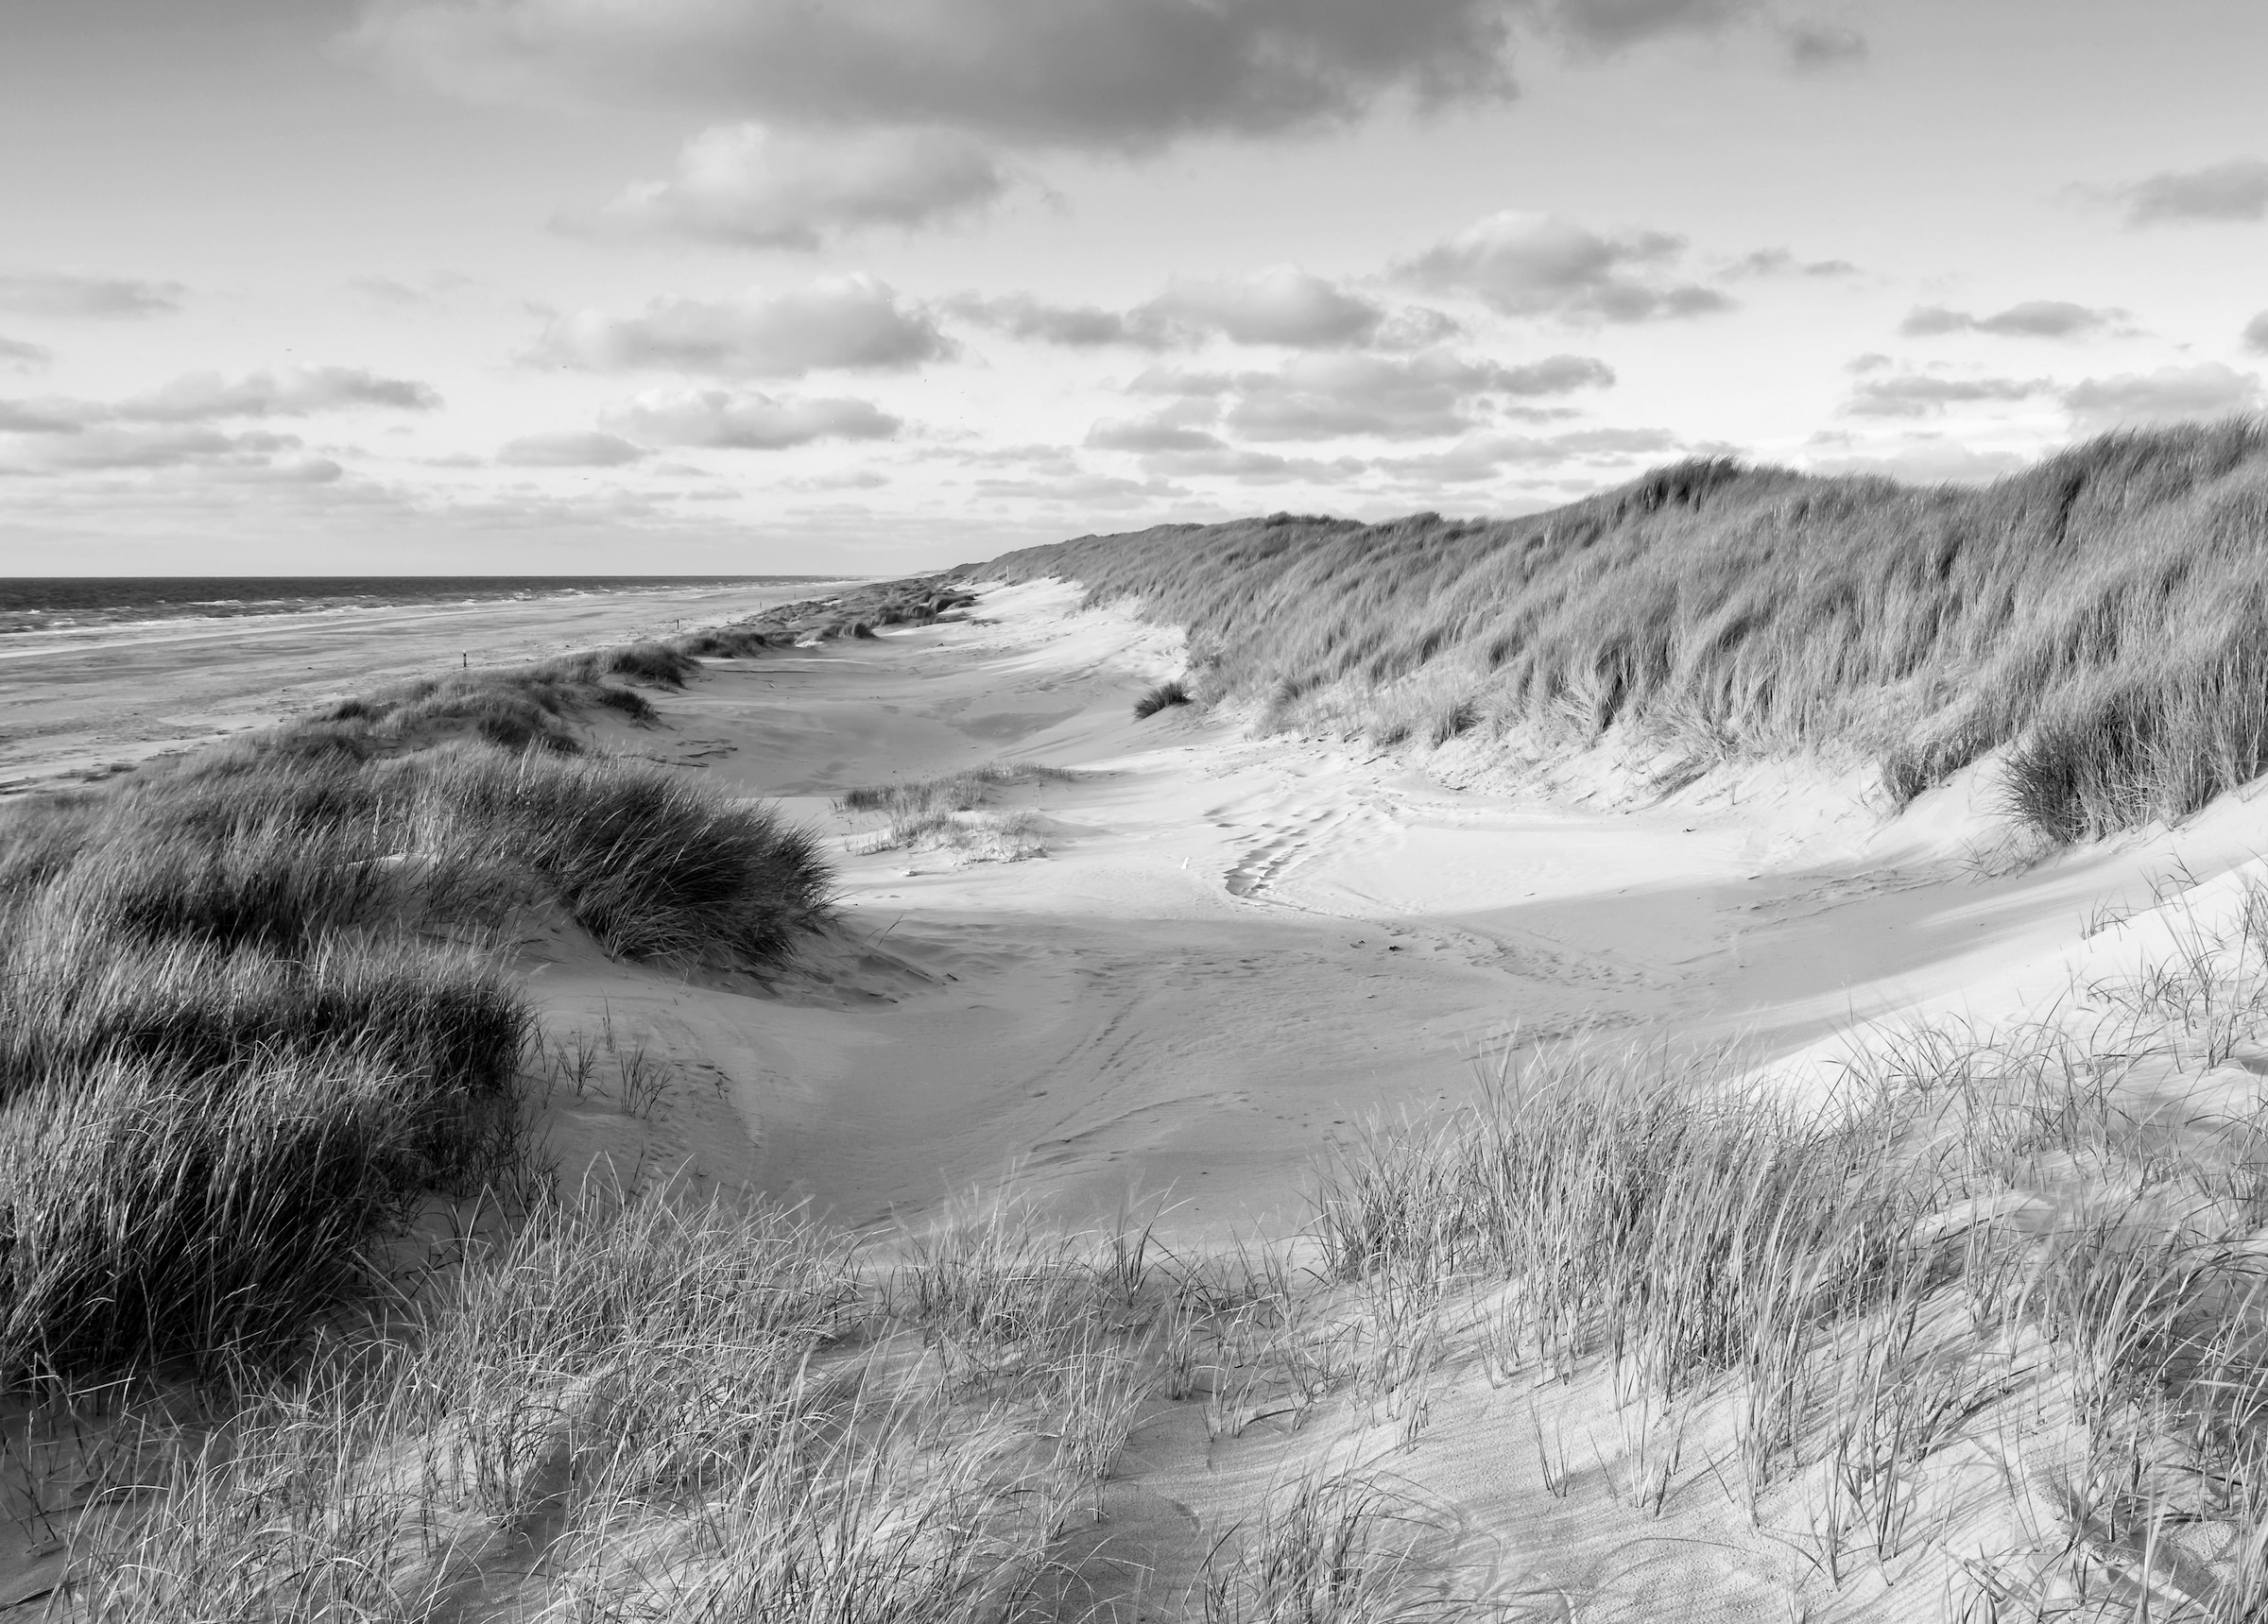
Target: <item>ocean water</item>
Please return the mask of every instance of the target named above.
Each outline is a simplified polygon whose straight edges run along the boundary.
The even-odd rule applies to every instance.
[[[678,576],[466,576],[178,577],[0,577],[0,635],[172,620],[309,613],[319,611],[696,590],[704,587],[790,586],[832,577],[751,575]]]

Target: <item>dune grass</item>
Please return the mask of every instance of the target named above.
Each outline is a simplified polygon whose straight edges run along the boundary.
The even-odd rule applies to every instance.
[[[1196,1530],[1186,1591],[1142,1590],[1145,1615],[1223,1624],[1565,1618],[1561,1601],[1496,1560],[1490,1531],[1405,1484],[1392,1464],[1428,1447],[1435,1404],[1460,1386],[1586,1394],[1624,1445],[1593,1469],[1496,1406],[1497,1448],[1541,1455],[1543,1495],[1567,1496],[1575,1471],[1612,1493],[1589,1513],[1643,1519],[1702,1501],[1757,1520],[1757,1538],[1805,1554],[1793,1616],[1864,1581],[1944,1598],[1953,1615],[2134,1617],[2146,1593],[2152,1615],[2247,1624],[2268,1607],[2268,1272],[2255,1239],[2268,1202],[2268,1105],[2226,1059],[2268,1034],[2268,893],[2258,892],[2136,978],[2087,987],[2081,1019],[1991,1033],[1940,1027],[1880,1034],[1838,1097],[1801,1108],[1701,1056],[1574,1045],[1508,1052],[1466,1104],[1372,1123],[1319,1164],[1306,1231],[1286,1240],[1177,1254],[1158,1239],[1158,1204],[1130,1201],[1111,1223],[1067,1232],[1017,1192],[977,1192],[928,1228],[863,1244],[775,1203],[599,1184],[534,1203],[523,1222],[433,1277],[416,1310],[343,1338],[309,1364],[226,1388],[212,1413],[146,1440],[108,1518],[86,1525],[80,1616],[168,1619],[482,1616],[933,1618],[980,1624],[1104,1616],[1132,1581],[1108,1565],[1119,1460],[1134,1427],[1192,1405],[1213,1452],[1338,1420],[1346,1444],[1252,1491]]]
[[[1135,720],[1145,720],[1166,709],[1192,704],[1193,697],[1184,683],[1177,677],[1154,686],[1136,700],[1132,709]]]
[[[887,850],[949,848],[968,862],[1014,862],[1043,855],[1046,849],[1034,815],[1027,809],[1002,812],[981,811],[1001,789],[1031,784],[1074,780],[1078,775],[1069,770],[1025,761],[1000,761],[933,778],[850,788],[835,803],[844,812],[879,813],[885,822],[849,836],[848,848],[855,855]]]
[[[1805,753],[1870,760],[1899,804],[1996,749],[2007,751],[2013,812],[2052,837],[2070,840],[2186,812],[2268,765],[2268,424],[2243,419],[2100,436],[1983,488],[1911,488],[1878,477],[1819,477],[1713,459],[1679,464],[1554,511],[1510,521],[1450,521],[1429,513],[1379,524],[1294,516],[1097,537],[1026,550],[954,572],[962,579],[1065,577],[1190,631],[1199,696],[1252,702],[1272,725],[1438,744],[1469,732],[1564,751],[1615,734],[1702,761]]]

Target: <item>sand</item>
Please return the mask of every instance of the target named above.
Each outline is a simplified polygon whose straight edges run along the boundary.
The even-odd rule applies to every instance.
[[[1251,737],[1237,715],[1174,709],[1137,723],[1130,700],[1181,665],[1180,637],[1119,608],[1084,611],[1065,584],[987,589],[973,618],[712,666],[650,728],[612,727],[608,744],[681,765],[816,826],[838,856],[841,922],[769,983],[614,963],[563,921],[532,928],[523,947],[530,989],[556,1041],[606,1034],[593,1079],[550,1086],[547,1138],[569,1173],[601,1156],[628,1175],[760,1188],[862,1227],[933,1216],[953,1194],[1008,1177],[1078,1222],[1146,1195],[1164,1203],[1163,1236],[1183,1249],[1293,1228],[1317,1151],[1370,1118],[1459,1097],[1506,1046],[1558,1040],[1732,1046],[1743,1063],[1796,1091],[1834,1087],[1858,1029],[1922,1018],[1992,1021],[2036,1012],[2087,974],[2121,972],[2166,947],[2187,915],[2229,909],[2267,839],[2258,801],[2231,796],[2178,831],[2153,830],[2047,863],[2009,863],[1985,779],[1969,776],[1888,820],[1852,778],[1785,765],[1719,772],[1667,796],[1636,795],[1606,761],[1567,764],[1547,796],[1489,782],[1452,753],[1428,764],[1344,744]],[[1708,1487],[1725,1407],[1685,1427],[1615,1409],[1599,1372],[1572,1383],[1494,1385],[1467,1375],[1382,1411],[1344,1402],[1304,1427],[1263,1423],[1232,1442],[1210,1438],[1198,1405],[1157,1406],[1110,1487],[1099,1595],[1134,1617],[1132,1595],[1179,1596],[1201,1553],[1197,1535],[1268,1484],[1335,1461],[1389,1472],[1492,1549],[1496,1581],[1530,1595],[1535,1617],[1933,1617],[1956,1589],[1941,1553],[1877,1565],[1828,1597],[1807,1564],[1801,1496],[1785,1488],[1758,1512]],[[36,695],[37,732],[11,737],[9,771],[33,778],[144,733],[177,739],[380,665],[405,671],[486,629],[497,653],[597,641],[681,611],[644,601],[562,624],[500,610],[434,615],[355,638],[270,626],[201,642],[178,705],[141,692],[185,649],[155,642],[64,670],[69,689]],[[856,853],[878,819],[839,810],[841,792],[1006,759],[1072,770],[1004,795],[1033,815],[1043,856],[972,863],[949,850]],[[1685,1452],[1666,1515],[1634,1505],[1669,1437]],[[626,1103],[619,1077],[652,1061],[669,1068],[658,1099]],[[740,605],[686,605],[719,620]]]

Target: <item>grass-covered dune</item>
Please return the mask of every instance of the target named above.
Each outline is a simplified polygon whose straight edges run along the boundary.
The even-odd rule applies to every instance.
[[[1137,597],[1148,616],[1189,628],[1202,697],[1261,701],[1278,725],[1361,729],[1382,744],[1415,736],[1435,744],[1475,729],[1588,744],[1613,728],[1688,746],[1695,758],[1856,752],[1879,764],[1886,793],[1900,803],[2002,746],[2013,810],[2053,839],[2079,839],[2191,810],[2268,768],[2268,423],[2244,419],[2101,436],[1985,487],[1915,488],[1876,477],[1822,477],[1717,459],[1682,462],[1557,510],[1519,519],[1453,521],[1427,513],[1378,524],[1288,515],[1213,525],[1172,525],[1023,550],[953,573],[961,579],[1057,577],[1084,582],[1096,601]]]
[[[529,906],[560,911],[625,958],[774,963],[826,914],[831,877],[811,835],[676,770],[585,749],[576,720],[601,710],[650,721],[652,702],[627,681],[679,686],[700,662],[680,644],[727,642],[740,656],[797,639],[793,621],[416,682],[143,770],[96,791],[27,798],[0,812],[0,1382],[16,1389],[177,1369],[212,1372],[243,1356],[281,1353],[368,1285],[369,1248],[430,1190],[509,1182],[523,1171],[515,1084],[533,1025],[496,929]]]

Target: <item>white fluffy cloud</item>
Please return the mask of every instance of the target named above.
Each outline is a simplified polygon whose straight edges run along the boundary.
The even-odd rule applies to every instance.
[[[823,369],[901,369],[949,356],[954,348],[926,311],[905,302],[889,286],[862,277],[823,281],[807,289],[779,294],[753,293],[732,300],[657,299],[635,316],[589,310],[559,319],[543,333],[531,359],[537,362],[603,371],[662,370],[735,378],[790,378]]]
[[[2062,403],[2080,432],[2197,419],[2259,408],[2263,401],[2260,379],[2216,362],[2185,367],[2167,367],[2146,374],[2126,374],[2083,381],[2064,392]]]
[[[1228,0],[1204,6],[1180,0],[644,0],[636,6],[575,0],[384,0],[368,10],[353,38],[359,46],[428,83],[474,98],[596,96],[728,110],[737,116],[823,127],[935,125],[1044,142],[1134,145],[1203,130],[1268,131],[1354,115],[1395,92],[1433,104],[1510,94],[1506,58],[1512,18],[1530,8],[1513,0]]]
[[[0,368],[24,371],[36,370],[47,366],[53,359],[53,351],[43,346],[0,335]]]
[[[2114,189],[2112,195],[2123,203],[2128,223],[2137,227],[2169,223],[2225,221],[2245,222],[2268,219],[2268,160],[2248,156],[2191,170],[2163,172]]]
[[[102,417],[124,420],[168,422],[204,421],[233,417],[302,416],[317,412],[365,407],[414,411],[436,410],[442,402],[438,391],[421,382],[380,376],[363,368],[324,367],[254,372],[231,381],[213,371],[185,374],[146,395],[118,402],[99,409]]]
[[[2047,379],[2021,380],[1999,377],[1961,378],[1918,374],[1901,374],[1885,377],[1869,377],[1857,385],[1843,410],[1852,416],[1917,419],[1940,416],[1949,405],[2019,402],[2046,393],[2053,385]]]
[[[1497,434],[1471,436],[1443,452],[1394,458],[1378,466],[1398,478],[1452,484],[1480,482],[1497,477],[1509,469],[1556,467],[1578,461],[1618,462],[1676,451],[1681,443],[1669,430],[1606,428],[1576,431],[1550,436]]]
[[[1241,278],[1179,280],[1137,313],[1137,319],[1164,329],[1197,333],[1216,333],[1233,342],[1316,349],[1353,347],[1370,342],[1387,316],[1384,309],[1374,301],[1349,293],[1311,273],[1286,265]]]
[[[671,179],[631,185],[589,223],[628,231],[663,233],[740,246],[814,250],[845,232],[870,227],[914,228],[977,212],[1001,197],[1011,182],[997,162],[976,142],[952,131],[901,129],[812,138],[743,121],[711,128],[686,143]]]
[[[1548,398],[1614,384],[1613,370],[1594,358],[1561,354],[1519,367],[1465,359],[1442,350],[1430,350],[1405,357],[1357,354],[1296,356],[1276,370],[1213,374],[1156,368],[1134,380],[1134,391],[1221,402],[1223,425],[1242,438],[1263,440],[1314,440],[1354,436],[1404,439],[1437,437],[1472,431],[1505,401]],[[1186,412],[1167,420],[1174,426],[1194,427]]]
[[[822,439],[875,440],[895,437],[903,423],[863,400],[848,398],[782,399],[751,391],[666,388],[645,391],[611,408],[604,417],[605,427],[631,439],[658,445],[740,450],[782,450]]]
[[[167,314],[179,309],[185,290],[179,283],[56,272],[0,273],[0,309],[31,316],[75,317],[136,317]]]
[[[1023,293],[989,298],[968,294],[947,301],[945,308],[962,318],[1021,339],[1078,349],[1120,345],[1158,351],[1194,347],[1215,337],[1236,343],[1315,350],[1370,347],[1396,350],[1423,349],[1461,334],[1461,325],[1442,312],[1417,305],[1392,311],[1382,302],[1296,266],[1279,266],[1242,276],[1177,279],[1157,297],[1125,311],[1085,305],[1058,305]]]
[[[2035,299],[2023,301],[1984,317],[1942,306],[1918,306],[1901,321],[1899,331],[1906,336],[1929,336],[1973,332],[1995,335],[2059,339],[2080,337],[2105,332],[2125,318],[2127,312],[2115,307],[2089,307],[2064,300]]]
[[[2268,354],[2268,309],[2253,316],[2242,331],[2241,341],[2245,349],[2254,353]]]
[[[614,467],[635,462],[649,454],[646,450],[617,435],[595,431],[575,431],[533,435],[515,438],[499,449],[496,460],[502,465],[524,467]]]
[[[1398,270],[1406,281],[1434,292],[1470,295],[1506,315],[1556,316],[1626,322],[1701,316],[1732,309],[1734,301],[1721,292],[1677,277],[1675,269],[1687,245],[1682,237],[1654,231],[1602,234],[1562,217],[1513,211],[1486,217],[1454,237],[1403,262]]]

